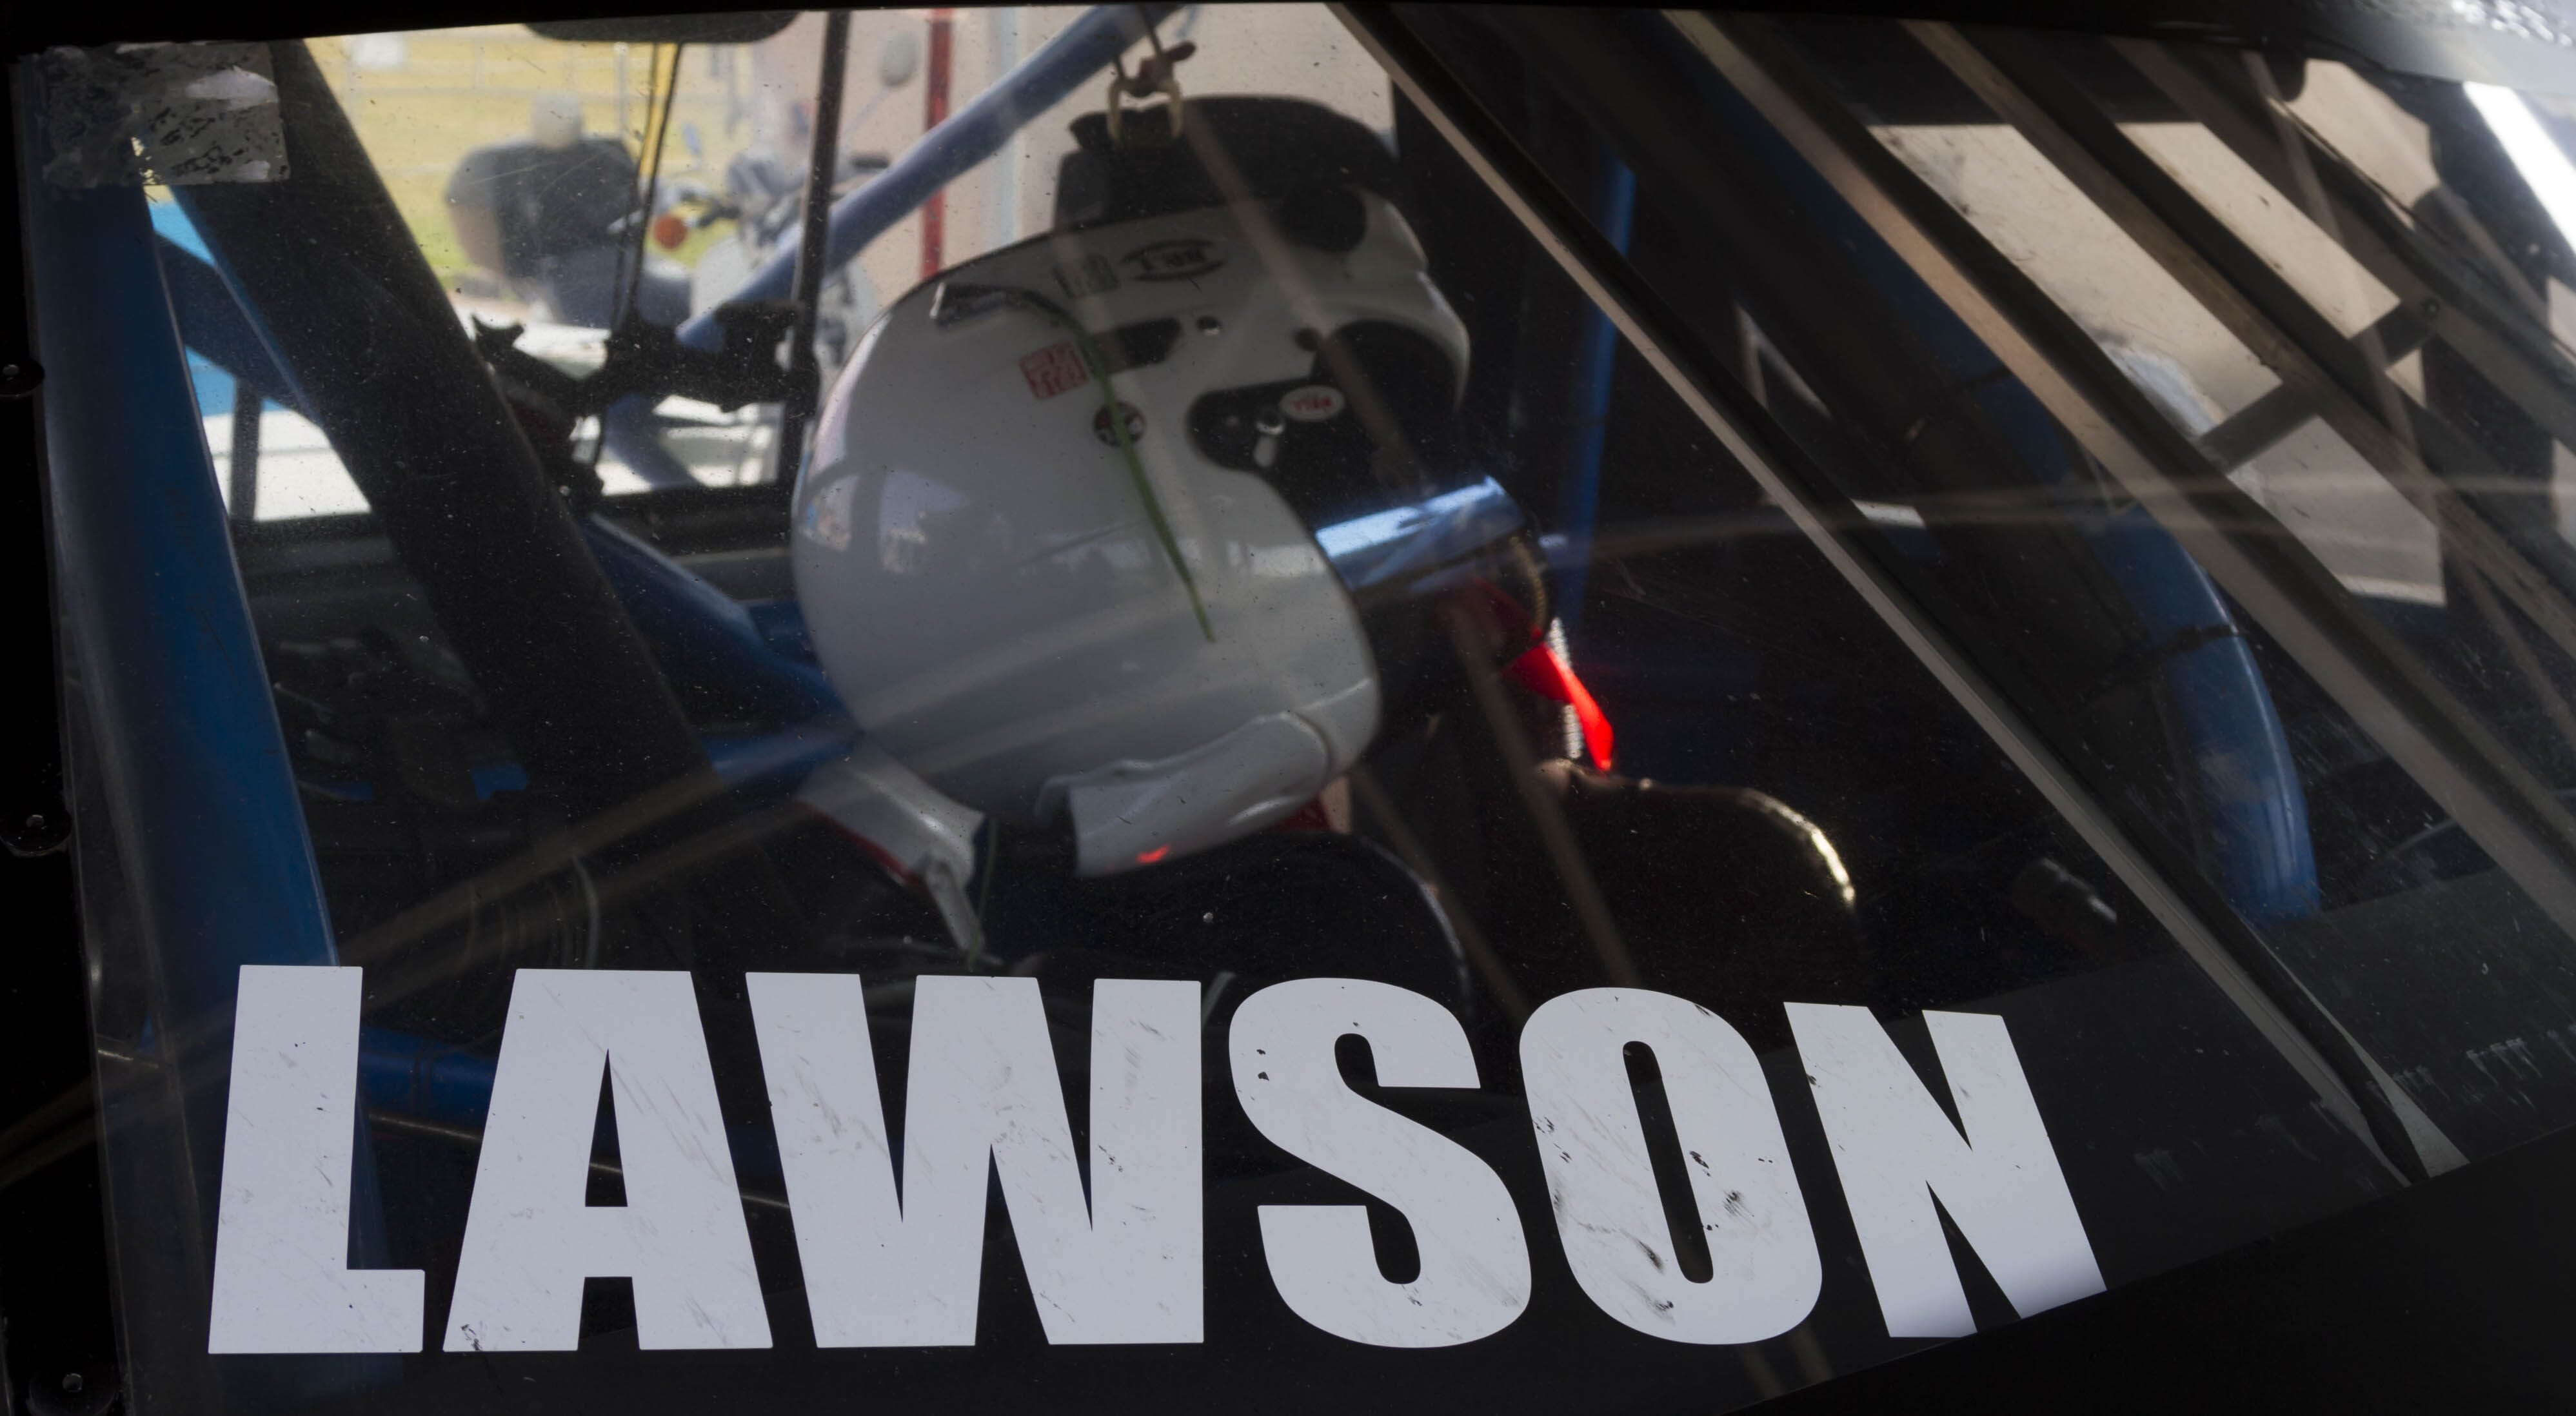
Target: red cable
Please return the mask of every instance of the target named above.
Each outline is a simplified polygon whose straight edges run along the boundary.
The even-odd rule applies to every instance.
[[[1545,643],[1535,645],[1509,664],[1507,671],[1514,680],[1549,700],[1570,705],[1575,711],[1589,755],[1596,769],[1607,772],[1612,766],[1613,730],[1608,718],[1570,666]]]

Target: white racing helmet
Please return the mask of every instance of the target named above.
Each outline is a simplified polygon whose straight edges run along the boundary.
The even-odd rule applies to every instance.
[[[1066,229],[971,261],[916,288],[869,331],[830,395],[794,499],[793,570],[820,662],[877,750],[869,780],[889,781],[885,758],[964,806],[1019,826],[1069,822],[1079,874],[1100,875],[1217,845],[1281,820],[1356,762],[1380,727],[1385,686],[1354,588],[1456,559],[1521,525],[1497,485],[1422,468],[1412,430],[1453,414],[1468,355],[1463,325],[1427,278],[1422,248],[1398,210],[1379,193],[1329,182],[1249,205],[1210,205]]]

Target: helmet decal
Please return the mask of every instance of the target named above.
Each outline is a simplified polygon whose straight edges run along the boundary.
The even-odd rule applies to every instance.
[[[1174,238],[1154,242],[1128,252],[1117,262],[1130,278],[1151,282],[1174,281],[1195,281],[1215,273],[1224,267],[1225,260],[1215,242],[1200,238]]]

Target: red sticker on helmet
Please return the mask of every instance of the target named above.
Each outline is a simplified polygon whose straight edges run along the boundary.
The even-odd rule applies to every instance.
[[[1073,342],[1065,340],[1020,358],[1019,367],[1035,398],[1042,401],[1083,386],[1089,382],[1089,373]]]
[[[1290,419],[1303,422],[1323,421],[1338,415],[1346,406],[1346,396],[1338,388],[1321,384],[1302,387],[1291,391],[1279,400],[1280,411]]]

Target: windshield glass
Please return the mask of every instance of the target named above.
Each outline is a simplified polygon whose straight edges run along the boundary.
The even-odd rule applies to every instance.
[[[876,1405],[951,1410],[1227,1404],[1731,1409],[2168,1270],[2398,1191],[2576,1120],[2576,98],[2214,45],[1946,25],[1633,11],[1263,5],[834,12],[55,51],[20,70],[26,202],[109,1199],[132,1400],[205,1412]]]

